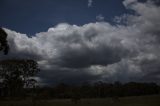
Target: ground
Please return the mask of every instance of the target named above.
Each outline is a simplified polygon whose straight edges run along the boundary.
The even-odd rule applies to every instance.
[[[82,99],[76,103],[75,103],[69,99],[61,99],[45,100],[41,100],[40,102],[40,100],[33,102],[31,100],[17,101],[0,101],[0,106],[160,106],[160,95],[154,95],[150,96],[143,96],[127,97],[123,97],[118,99],[116,98],[109,98],[101,99],[97,98],[93,99]]]

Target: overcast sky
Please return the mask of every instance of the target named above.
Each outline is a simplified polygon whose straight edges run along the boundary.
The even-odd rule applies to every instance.
[[[160,83],[160,16],[160,11],[159,0],[123,0],[70,0],[0,0],[0,24],[8,34],[8,41],[11,49],[9,55],[5,56],[1,52],[0,57],[1,59],[14,58],[27,58],[36,60],[41,68],[41,71],[37,77],[40,84],[53,84],[61,82],[70,83],[77,83],[101,81],[111,82],[116,81],[126,82],[131,81],[143,81]]]

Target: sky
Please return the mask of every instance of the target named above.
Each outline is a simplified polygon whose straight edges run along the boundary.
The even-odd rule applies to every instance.
[[[21,58],[32,59],[37,61],[41,70],[36,78],[40,84],[52,85],[58,83],[64,82],[65,83],[72,83],[95,82],[97,81],[112,82],[116,81],[125,82],[135,81],[140,82],[153,82],[160,83],[160,44],[160,12],[159,0],[14,0],[14,2],[10,0],[0,0],[0,12],[4,15],[0,15],[0,24],[8,34],[8,42],[11,48],[9,53],[6,57],[0,52],[0,59],[16,58],[21,59]]]
[[[33,35],[38,32],[47,31],[48,28],[56,25],[60,23],[65,22],[71,24],[81,25],[92,22],[96,22],[98,20],[104,20],[108,21],[113,22],[113,17],[116,16],[120,15],[124,13],[128,12],[125,8],[122,3],[122,0],[70,0],[0,0],[0,11],[2,15],[0,15],[0,25],[7,28],[18,31],[18,32],[25,33],[31,35]],[[101,17],[105,17],[104,19]]]

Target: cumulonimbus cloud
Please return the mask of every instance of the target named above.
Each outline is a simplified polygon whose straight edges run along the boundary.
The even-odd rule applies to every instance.
[[[5,28],[5,31],[9,34],[8,39],[11,49],[9,55],[7,56],[0,55],[1,59],[10,58],[31,58],[37,60],[42,71],[40,72],[39,76],[42,81],[47,83],[58,82],[67,81],[65,82],[95,81],[99,80],[108,81],[114,81],[118,80],[123,81],[159,81],[160,77],[159,65],[160,63],[160,46],[159,48],[160,40],[160,7],[153,2],[149,1],[144,3],[139,2],[135,0],[125,0],[123,3],[127,9],[131,9],[135,11],[135,15],[131,14],[124,15],[117,17],[118,21],[117,25],[112,25],[107,22],[103,22],[89,23],[82,26],[72,25],[65,23],[61,23],[54,27],[48,29],[48,31],[44,32],[37,33],[35,36],[29,37],[25,34],[22,34]],[[125,25],[119,24],[125,20]]]

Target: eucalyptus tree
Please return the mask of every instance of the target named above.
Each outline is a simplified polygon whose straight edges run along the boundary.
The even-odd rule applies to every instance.
[[[3,87],[7,90],[7,94],[6,95],[10,96],[14,96],[18,94],[20,94],[20,90],[21,90],[25,87],[30,87],[28,86],[33,85],[33,82],[36,82],[34,76],[35,78],[35,75],[41,70],[39,70],[37,62],[33,60],[27,59],[20,59],[22,60],[18,59],[19,60],[14,59],[12,60],[6,60],[0,61],[0,80]]]
[[[3,51],[5,55],[7,55],[9,50],[9,47],[7,39],[7,34],[1,27],[0,29],[0,51]]]

